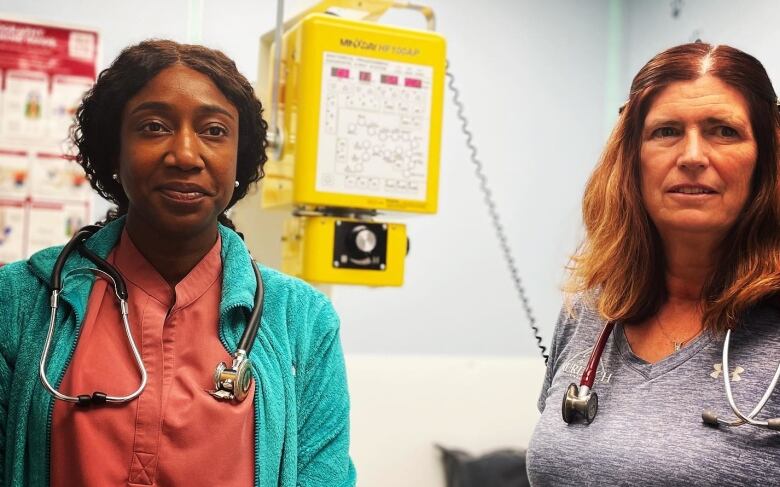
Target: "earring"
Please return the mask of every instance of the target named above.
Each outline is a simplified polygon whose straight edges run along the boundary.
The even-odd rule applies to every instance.
[[[234,184],[235,188],[238,188],[240,185],[240,183],[237,179]]]
[[[113,180],[118,182],[119,181],[119,177],[118,173],[114,173],[113,172],[112,177]]]

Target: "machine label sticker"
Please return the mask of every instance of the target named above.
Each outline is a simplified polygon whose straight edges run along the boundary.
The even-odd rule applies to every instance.
[[[316,187],[317,191],[353,195],[425,201],[427,189],[429,144],[433,67],[329,52],[324,52],[320,115]]]

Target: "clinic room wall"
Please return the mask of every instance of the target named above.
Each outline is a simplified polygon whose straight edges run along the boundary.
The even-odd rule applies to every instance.
[[[579,207],[582,189],[604,141],[603,112],[605,92],[608,2],[470,1],[426,1],[437,11],[438,30],[447,37],[450,66],[487,176],[528,297],[546,343],[550,339],[561,304],[560,286],[564,277],[563,268],[580,235]],[[452,99],[452,92],[446,91],[439,207],[438,215],[406,218],[411,241],[404,286],[398,289],[334,288],[332,296],[344,322],[343,339],[346,350],[362,353],[474,356],[510,356],[540,358],[488,215]]]
[[[780,31],[775,20],[780,18],[780,3],[775,0],[755,0],[740,2],[725,0],[685,0],[679,3],[679,12],[676,17],[672,15],[675,3],[667,0],[632,0],[623,11],[623,36],[625,43],[622,66],[621,81],[623,96],[627,96],[632,77],[655,53],[671,46],[700,39],[705,42],[715,44],[727,44],[749,53],[762,62],[772,81],[776,91],[780,90]]]
[[[664,0],[544,1],[540,0],[473,2],[465,0],[430,0],[438,19],[438,30],[447,38],[449,61],[512,248],[545,341],[549,341],[561,301],[560,285],[565,277],[563,266],[581,236],[579,210],[582,189],[614,119],[613,109],[627,94],[632,76],[654,54],[666,47],[700,37],[707,42],[728,43],[752,53],[763,62],[776,85],[780,79],[779,33],[767,19],[779,18],[780,4],[773,0],[751,0],[734,16],[734,3],[726,0]],[[449,90],[446,94],[439,210],[438,215],[405,217],[411,238],[405,286],[399,289],[372,289],[361,287],[333,287],[332,296],[343,322],[342,336],[346,353],[534,357],[538,354],[491,227]],[[84,0],[78,2],[2,0],[0,13],[96,27],[102,31],[102,61],[105,66],[124,46],[149,37],[165,37],[184,42],[192,39],[225,50],[250,80],[256,79],[258,35],[273,28],[276,2],[234,1],[228,9],[223,2],[186,0],[123,2]],[[390,14],[388,21],[412,27],[423,27],[418,14]],[[286,1],[288,13],[302,10],[311,0]],[[672,17],[673,5],[679,5],[679,16]],[[615,34],[615,14],[620,16]],[[617,86],[618,100],[611,92]]]
[[[608,2],[546,1],[539,0],[474,2],[465,0],[432,0],[427,3],[437,12],[438,30],[447,38],[449,60],[508,238],[545,341],[549,341],[560,305],[563,268],[579,237],[579,203],[584,183],[604,140],[603,114],[606,68]],[[400,220],[408,223],[411,242],[404,287],[397,289],[373,289],[362,287],[333,287],[331,296],[343,320],[342,340],[347,353],[539,356],[489,221],[449,90],[446,95],[439,210],[436,216],[402,216]],[[150,37],[167,37],[181,42],[198,41],[224,50],[250,80],[256,79],[259,35],[274,28],[275,2],[239,1],[229,2],[183,0],[126,2],[82,1],[78,2],[3,0],[0,12],[99,28],[102,34],[103,67],[126,45]],[[399,12],[389,16],[387,21],[423,29],[424,23],[420,14]],[[290,15],[315,2],[301,0],[285,2]]]
[[[578,2],[574,0],[547,2],[537,0],[476,2],[464,0],[426,0],[436,13],[438,31],[447,38],[448,56],[482,160],[526,289],[545,341],[549,341],[561,302],[560,286],[564,277],[563,268],[580,235],[579,204],[583,185],[604,141],[604,99],[606,90],[609,11],[608,1]],[[451,92],[446,92],[442,146],[439,212],[434,216],[401,216],[398,220],[407,223],[411,242],[403,288],[332,287],[329,292],[342,319],[342,338],[346,354],[374,355],[475,356],[512,356],[539,359],[537,350],[492,229],[456,113]],[[272,27],[273,9],[240,2],[241,16],[206,1],[204,12],[203,39],[233,55],[243,72],[256,72],[256,43],[247,43],[246,36],[225,35],[223,26],[230,25],[233,32],[264,32]],[[424,21],[416,11],[390,11],[384,22],[415,28],[424,28]],[[314,1],[301,1],[287,4],[288,13],[298,11]]]

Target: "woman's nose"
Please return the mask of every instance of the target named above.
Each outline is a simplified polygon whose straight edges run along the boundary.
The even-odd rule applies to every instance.
[[[171,143],[164,157],[164,163],[172,167],[176,167],[184,171],[195,169],[199,169],[203,167],[203,161],[200,155],[198,134],[192,129],[182,129],[177,131],[171,139]]]
[[[707,152],[707,143],[698,130],[693,130],[686,133],[683,142],[682,151],[678,159],[678,166],[683,169],[705,169],[709,164]]]

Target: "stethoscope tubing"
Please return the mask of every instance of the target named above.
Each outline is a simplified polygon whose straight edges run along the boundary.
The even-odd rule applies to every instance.
[[[125,403],[133,400],[141,394],[147,383],[147,372],[137,346],[133,339],[128,318],[128,293],[124,280],[116,268],[87,248],[83,243],[101,227],[92,225],[80,229],[64,247],[60,253],[52,270],[51,283],[52,291],[50,304],[51,310],[49,325],[46,339],[39,364],[39,377],[45,389],[56,399],[83,405],[110,403]],[[141,377],[139,386],[133,393],[123,396],[112,396],[96,390],[92,395],[71,396],[61,393],[47,380],[46,369],[50,348],[53,337],[57,311],[64,280],[62,274],[68,256],[76,249],[98,268],[85,269],[102,274],[112,281],[114,292],[118,300],[124,329]],[[260,271],[255,261],[250,258],[257,285],[253,310],[233,356],[233,364],[230,368],[223,362],[216,367],[214,378],[215,390],[206,392],[220,400],[227,399],[241,401],[247,396],[251,382],[251,362],[248,357],[261,325],[264,297],[264,287]],[[67,275],[86,270],[83,268],[72,271]]]
[[[771,418],[767,420],[760,420],[754,419],[763,409],[774,391],[780,378],[780,364],[779,364],[769,385],[764,394],[748,416],[741,412],[734,399],[729,371],[729,355],[731,335],[731,330],[727,330],[724,341],[722,352],[722,363],[724,387],[728,403],[734,413],[738,419],[734,421],[725,420],[717,417],[714,412],[707,410],[702,414],[702,418],[705,423],[713,426],[722,425],[732,427],[748,424],[773,430],[780,431],[780,418]],[[600,333],[581,378],[579,388],[572,384],[564,397],[564,421],[569,423],[576,413],[583,414],[584,408],[590,398],[598,364],[601,358],[606,341],[614,326],[614,322],[608,322]],[[589,424],[596,415],[597,402],[591,417],[586,420]],[[572,398],[570,390],[576,391],[576,398]]]
[[[255,261],[250,258],[256,281],[257,289],[255,293],[254,305],[250,316],[247,325],[237,346],[237,352],[242,351],[248,356],[260,328],[264,299],[264,287],[262,278],[258,267]]]
[[[581,377],[580,384],[581,388],[586,387],[585,393],[592,389],[595,379],[599,363],[601,359],[606,343],[610,336],[613,330],[615,325],[614,321],[608,321],[600,333],[585,369]]]
[[[119,294],[117,282],[112,275],[101,269],[89,269],[93,271],[102,273],[114,283],[115,294],[120,303],[120,312],[124,328],[133,356],[141,377],[140,385],[133,393],[123,396],[105,395],[103,399],[110,403],[123,403],[131,401],[141,394],[147,383],[147,373],[141,356],[132,335],[128,318],[128,304]],[[79,403],[83,401],[77,396],[71,396],[61,393],[49,382],[45,371],[54,330],[59,299],[60,290],[56,289],[52,291],[50,304],[51,308],[50,319],[46,340],[39,364],[39,376],[45,388],[57,399],[73,403]],[[58,275],[58,284],[62,285]]]
[[[771,427],[769,421],[757,420],[753,418],[762,410],[772,394],[780,377],[780,363],[778,366],[770,384],[759,402],[748,415],[744,415],[736,404],[733,395],[729,370],[729,350],[730,346],[731,330],[727,330],[724,342],[722,356],[722,361],[724,384],[727,400],[732,410],[739,420],[730,422],[719,418],[717,423],[730,426],[738,426],[747,423],[755,426],[766,427]]]

